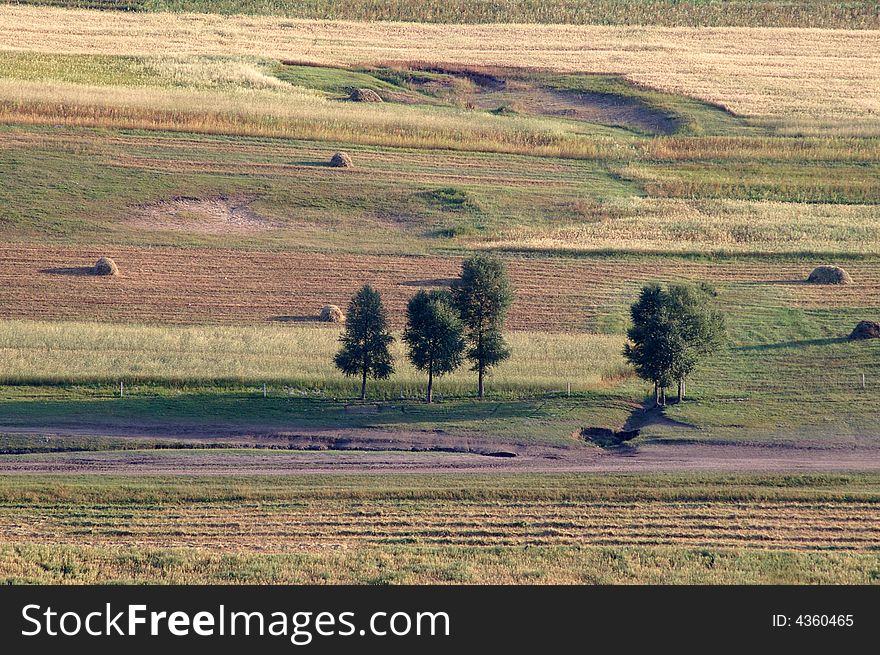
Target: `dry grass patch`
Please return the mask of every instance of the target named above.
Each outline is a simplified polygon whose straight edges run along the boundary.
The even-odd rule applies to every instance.
[[[474,244],[484,247],[514,250],[567,251],[584,252],[614,250],[653,252],[743,252],[776,253],[831,252],[868,254],[880,254],[880,206],[719,199],[650,198],[629,198],[622,200],[610,200],[600,204],[581,203],[575,206],[583,216],[580,222],[564,222],[550,226],[519,225],[505,229]]]
[[[117,380],[186,382],[221,380],[246,383],[273,382],[300,388],[350,391],[358,381],[346,382],[333,365],[333,356],[339,347],[339,327],[289,324],[238,327],[228,326],[181,326],[169,327],[69,322],[0,321],[0,354],[5,365],[0,376],[4,382],[39,381],[73,383]],[[490,379],[493,390],[562,390],[569,381],[575,391],[598,387],[625,376],[629,370],[622,357],[623,338],[619,336],[550,334],[537,332],[513,332],[506,335],[513,351],[511,359],[499,366]],[[407,363],[403,343],[398,339],[392,347],[397,371],[387,385],[389,390],[416,393],[424,386],[424,375]],[[437,392],[454,395],[473,394],[474,374],[465,367],[438,382]]]

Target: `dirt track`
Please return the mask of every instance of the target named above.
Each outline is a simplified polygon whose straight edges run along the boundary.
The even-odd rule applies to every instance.
[[[113,437],[147,437],[203,446],[209,444],[244,447],[236,450],[209,448],[68,452],[0,456],[0,474],[234,475],[356,474],[365,473],[569,472],[586,473],[715,472],[785,473],[847,471],[880,472],[880,447],[826,447],[785,444],[701,443],[691,441],[651,442],[616,450],[603,450],[583,443],[562,447],[457,439],[435,432],[334,431],[321,430],[292,433],[220,433],[216,428],[202,434],[189,428],[184,437],[141,430],[116,430],[97,435],[95,429],[65,428],[61,430],[0,428],[0,432]]]

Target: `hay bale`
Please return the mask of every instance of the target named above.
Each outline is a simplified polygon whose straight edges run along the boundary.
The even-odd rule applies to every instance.
[[[864,320],[858,323],[856,327],[850,335],[848,339],[855,340],[880,338],[880,322]]]
[[[114,260],[108,257],[101,257],[92,268],[92,274],[100,276],[114,276],[118,275],[119,271],[118,267]]]
[[[345,321],[345,315],[339,307],[335,305],[325,305],[321,310],[319,317],[321,321],[335,323],[341,323]]]
[[[349,168],[353,167],[353,163],[351,157],[347,153],[341,152],[337,152],[331,157],[330,161],[330,165],[333,167]]]
[[[359,102],[378,103],[384,102],[381,96],[373,90],[364,88],[354,88],[349,95],[351,101]]]
[[[810,274],[807,280],[809,283],[820,284],[848,284],[852,283],[852,278],[844,269],[837,266],[823,265],[814,269]]]

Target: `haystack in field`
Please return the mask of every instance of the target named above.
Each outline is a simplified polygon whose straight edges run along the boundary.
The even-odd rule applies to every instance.
[[[359,102],[378,103],[384,102],[381,96],[373,90],[364,88],[354,88],[349,95],[351,101]]]
[[[858,323],[856,327],[850,335],[848,339],[856,340],[880,338],[880,322],[864,320]]]
[[[101,257],[92,268],[92,274],[100,276],[114,276],[118,275],[119,271],[118,267],[114,260],[108,257]]]
[[[335,323],[343,323],[345,320],[345,315],[339,307],[335,305],[325,305],[321,310],[319,317],[320,321]]]
[[[337,152],[331,157],[330,161],[330,165],[333,167],[349,168],[353,167],[353,163],[351,157],[347,153],[341,152]]]
[[[837,266],[823,265],[814,269],[810,274],[807,280],[809,283],[820,284],[848,284],[852,283],[852,278],[844,269]]]

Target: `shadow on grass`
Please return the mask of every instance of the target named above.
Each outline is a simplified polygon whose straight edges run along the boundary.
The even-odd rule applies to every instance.
[[[443,428],[446,424],[503,419],[540,419],[548,417],[541,401],[495,401],[455,400],[428,405],[418,401],[371,401],[364,405],[344,399],[298,398],[294,396],[278,396],[263,398],[259,390],[252,393],[195,393],[171,396],[151,395],[118,397],[107,395],[93,398],[41,401],[8,401],[0,403],[0,434],[4,427],[71,428],[82,430],[118,429],[127,434],[149,435],[157,431],[176,430],[181,437],[189,434],[204,436],[240,431],[266,431],[302,428],[364,428],[379,427],[387,429],[421,423],[419,429]],[[370,407],[368,412],[358,411],[363,407]]]
[[[806,340],[790,341],[767,344],[761,344],[745,346],[738,346],[731,349],[735,351],[763,351],[790,348],[799,348],[811,346],[823,346],[841,343],[845,343],[849,341],[848,337],[838,337],[836,338],[810,339]]]

